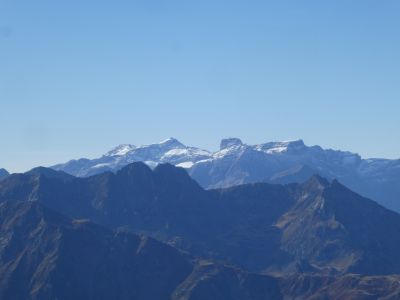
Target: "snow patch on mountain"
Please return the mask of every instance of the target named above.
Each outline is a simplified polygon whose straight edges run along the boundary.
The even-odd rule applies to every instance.
[[[122,156],[127,154],[131,151],[137,148],[136,147],[136,146],[129,144],[122,144],[118,146],[105,154],[105,156]]]
[[[302,139],[299,140],[295,140],[279,142],[271,142],[259,145],[255,145],[254,148],[259,151],[262,151],[268,154],[273,154],[284,153],[292,151],[300,151],[305,149],[306,147]]]
[[[191,168],[194,164],[193,162],[189,161],[185,162],[183,162],[176,165],[177,167],[181,167],[187,169]]]
[[[72,160],[64,164],[53,166],[55,170],[61,170],[76,176],[85,177],[107,171],[115,172],[130,163],[137,161],[143,161],[152,168],[161,163],[169,163],[186,169],[191,176],[205,188],[214,188],[225,187],[240,184],[264,181],[285,182],[299,178],[304,179],[313,170],[322,176],[332,179],[336,178],[357,192],[379,201],[386,206],[400,210],[400,202],[398,198],[400,191],[400,160],[378,159],[363,159],[357,154],[349,152],[329,149],[324,149],[319,146],[306,146],[302,139],[279,142],[270,142],[253,145],[247,145],[237,138],[227,138],[222,140],[218,151],[212,152],[194,147],[187,146],[174,138],[169,138],[158,143],[138,147],[130,144],[123,144],[113,149],[100,158]],[[300,172],[298,166],[303,166]]]
[[[237,138],[225,138],[227,139],[222,139],[220,145],[220,150],[221,150],[234,146],[239,146],[243,145],[241,139]]]

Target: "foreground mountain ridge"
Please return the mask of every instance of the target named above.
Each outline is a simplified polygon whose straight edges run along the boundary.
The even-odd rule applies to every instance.
[[[218,188],[263,181],[274,183],[304,182],[312,175],[317,173],[328,179],[338,179],[344,184],[362,195],[375,200],[389,208],[400,212],[400,201],[397,197],[400,193],[400,160],[382,159],[363,159],[357,154],[349,152],[328,149],[324,149],[318,146],[306,146],[302,140],[279,142],[270,142],[262,144],[252,145],[245,144],[238,138],[222,139],[219,151],[214,152],[186,146],[173,137],[159,143],[138,147],[128,144],[119,146],[97,159],[84,159],[74,160],[51,167],[57,170],[64,171],[75,176],[86,177],[108,171],[115,172],[130,163],[137,161],[141,161],[153,168],[160,163],[169,163],[187,169],[190,175],[205,188]]]
[[[113,231],[97,225],[87,220],[72,220],[45,207],[37,201],[20,202],[16,201],[7,201],[0,204],[0,298],[17,300],[64,299],[90,300],[112,299],[123,300],[128,299],[153,300],[160,299],[183,300],[210,299],[221,300],[310,299],[396,299],[400,294],[400,276],[374,276],[347,275],[337,277],[321,275],[299,274],[283,277],[274,277],[266,275],[248,273],[232,267],[194,258],[171,247],[147,237],[119,231]]]
[[[265,183],[250,184],[208,191],[201,188],[183,169],[162,163],[152,170],[143,163],[132,163],[114,174],[110,172],[84,178],[77,178],[62,172],[40,168],[24,174],[14,174],[0,182],[0,201],[37,201],[52,209],[74,218],[87,218],[109,228],[121,228],[148,235],[196,255],[237,265],[251,271],[285,274],[304,272],[331,274],[357,273],[371,275],[386,275],[400,273],[400,215],[356,194],[335,180],[329,181],[319,176],[314,176],[303,184],[276,185]]]
[[[22,203],[13,201],[0,204],[0,236],[3,241],[0,246],[0,299],[153,299],[196,299],[196,295],[201,297],[206,296],[224,299],[282,299],[277,279],[266,276],[249,274],[238,270],[204,261],[199,261],[169,246],[147,237],[109,230],[94,224],[87,220],[71,220],[44,207],[39,202],[26,202]],[[230,287],[220,294],[206,288],[216,285],[219,281]],[[259,293],[253,286],[253,282],[261,286],[263,292]],[[232,292],[237,293],[236,297],[229,297]],[[269,292],[266,287],[272,288]]]

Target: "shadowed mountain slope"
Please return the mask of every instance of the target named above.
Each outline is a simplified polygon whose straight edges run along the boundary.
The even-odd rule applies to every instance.
[[[255,283],[269,286],[272,290],[263,289],[258,293],[259,287],[249,285],[253,280],[250,274],[234,269],[207,262],[199,262],[171,247],[146,237],[120,232],[114,232],[94,224],[86,220],[71,220],[42,206],[36,202],[12,202],[0,204],[0,299],[156,299],[193,299],[194,295],[201,294],[202,286],[217,286],[221,281],[229,288],[217,291],[207,288],[207,295],[214,299],[277,299],[281,298],[277,279],[266,276],[253,275],[260,278]],[[207,277],[205,285],[201,282]],[[232,296],[232,290],[236,296]]]
[[[135,299],[139,300],[161,299],[184,300],[212,299],[216,300],[317,299],[396,299],[400,294],[400,283],[399,276],[379,276],[371,277],[355,275],[347,275],[338,277],[319,275],[298,274],[285,277],[273,277],[265,275],[247,273],[238,269],[194,258],[156,240],[119,231],[112,231],[94,224],[87,220],[71,220],[45,207],[37,201],[20,202],[16,201],[8,201],[0,204],[0,299],[36,299],[88,299]]]
[[[122,228],[151,236],[197,255],[231,263],[253,271],[264,271],[287,274],[302,271],[334,274],[338,273],[387,274],[400,273],[400,261],[397,254],[400,250],[400,218],[398,214],[384,208],[377,204],[354,193],[336,181],[330,182],[318,176],[314,176],[303,184],[275,185],[264,183],[245,185],[225,189],[206,191],[190,178],[184,169],[168,165],[159,165],[153,171],[143,163],[132,163],[115,174],[107,173],[86,178],[75,178],[63,175],[57,176],[44,170],[14,175],[0,182],[0,200],[38,201],[48,207],[74,218],[88,218],[110,228]]]

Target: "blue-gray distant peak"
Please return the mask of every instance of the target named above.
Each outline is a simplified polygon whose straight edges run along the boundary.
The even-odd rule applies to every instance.
[[[175,138],[171,137],[169,138],[164,140],[159,143],[161,145],[175,146],[180,147],[185,147],[185,145],[183,144]]]
[[[225,138],[227,139],[222,139],[220,145],[220,150],[221,150],[234,146],[239,146],[243,145],[241,139],[237,138]]]
[[[121,156],[125,155],[131,151],[137,148],[136,147],[136,146],[129,144],[123,144],[119,145],[108,152],[107,153],[105,156]]]
[[[304,143],[302,139],[298,139],[298,140],[285,141],[281,142],[270,142],[263,144],[259,145],[258,148],[259,149],[266,152],[270,154],[287,152],[303,150],[308,147],[304,144]]]
[[[162,149],[166,150],[167,149],[186,148],[187,147],[175,138],[172,137],[155,144],[146,145],[138,146],[140,147],[130,144],[123,144],[119,145],[108,152],[103,156],[124,156],[129,155],[135,152],[135,150],[146,149],[156,149],[154,148]]]
[[[57,171],[53,169],[40,166],[32,169],[26,173],[25,174],[33,175],[42,176],[49,178],[55,178],[69,180],[74,178],[75,177],[63,171]]]
[[[0,180],[4,178],[9,176],[10,175],[8,171],[3,168],[1,168],[0,171]]]

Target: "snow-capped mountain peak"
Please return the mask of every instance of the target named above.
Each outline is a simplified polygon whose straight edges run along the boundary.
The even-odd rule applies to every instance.
[[[144,162],[152,168],[161,163],[169,163],[187,169],[188,173],[205,188],[216,188],[261,181],[286,182],[293,180],[302,180],[310,174],[319,174],[330,179],[338,178],[342,182],[361,194],[374,198],[389,207],[400,210],[400,204],[396,203],[400,189],[400,160],[391,160],[363,159],[358,155],[354,153],[322,148],[318,146],[306,146],[302,140],[297,140],[250,145],[244,144],[239,138],[227,138],[222,140],[218,151],[211,152],[194,147],[186,146],[173,137],[161,142],[137,147],[129,144],[120,145],[98,159],[81,159],[54,166],[54,169],[64,171],[73,175],[84,177],[107,171],[117,171],[128,164],[138,161]]]
[[[186,147],[185,145],[181,143],[176,139],[171,137],[160,142],[159,143],[147,145],[137,146],[130,144],[123,144],[119,145],[108,152],[103,156],[105,156],[109,157],[116,156],[124,156],[133,154],[135,154],[131,152],[139,151],[147,149],[158,149],[161,151],[169,151],[169,149],[185,149]]]
[[[118,146],[106,153],[105,156],[122,156],[127,154],[131,151],[137,148],[136,147],[136,146],[129,144],[122,144]]]
[[[300,151],[306,149],[307,147],[301,139],[297,139],[299,140],[292,140],[280,142],[271,142],[263,144],[256,146],[256,150],[262,151],[269,154],[274,154],[291,152]]]
[[[176,139],[176,138],[171,137],[169,138],[164,140],[159,143],[159,144],[166,145],[171,145],[184,146],[181,142]]]
[[[157,144],[153,144],[156,145],[157,145],[161,148],[166,149],[183,149],[187,147],[175,138],[171,137],[162,141]]]

